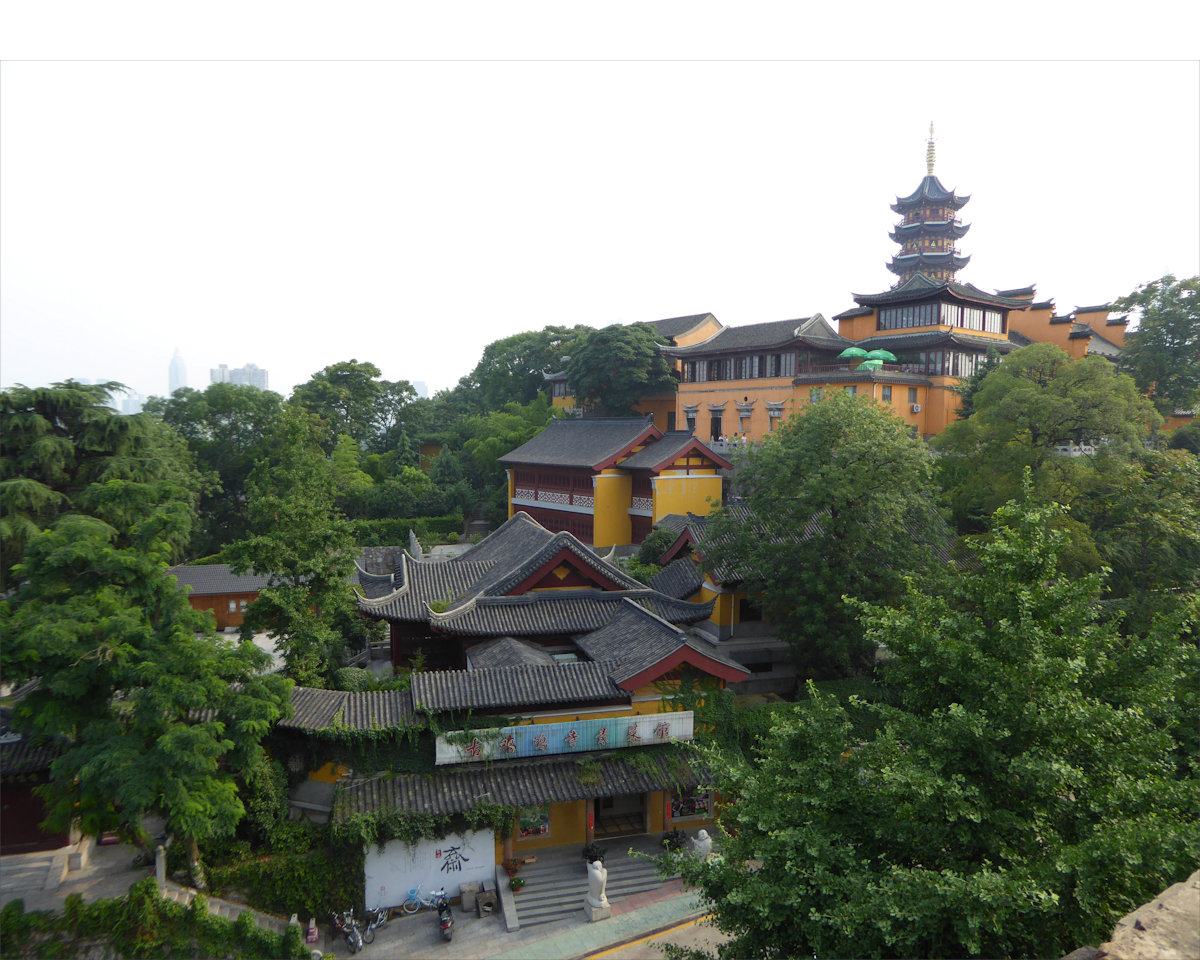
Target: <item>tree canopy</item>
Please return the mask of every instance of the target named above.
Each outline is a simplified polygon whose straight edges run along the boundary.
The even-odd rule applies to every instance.
[[[1091,457],[1065,455],[1059,448],[1074,445],[1075,454],[1087,447],[1122,456],[1142,442],[1159,418],[1129,376],[1119,373],[1107,359],[1095,356],[1073,361],[1060,347],[1046,343],[1029,345],[1006,356],[974,392],[974,413],[968,419],[950,424],[933,445],[945,454],[938,464],[958,526],[979,532],[994,509],[1020,493],[1024,469],[1031,470],[1036,495],[1045,501],[1068,503],[1089,483],[1099,461]]]
[[[370,630],[357,612],[350,576],[354,573],[354,543],[348,521],[335,507],[336,480],[333,466],[312,442],[306,413],[290,407],[282,413],[273,457],[259,462],[247,481],[248,534],[224,551],[235,573],[257,573],[271,579],[245,610],[243,633],[266,632],[275,640],[285,659],[288,676],[306,686],[324,687],[347,647],[365,643]]]
[[[498,410],[511,402],[527,405],[545,390],[545,374],[561,370],[583,340],[594,331],[585,326],[548,326],[539,331],[524,332],[492,342],[486,346],[479,361],[470,375],[470,379],[476,386],[481,404],[485,410]]]
[[[669,364],[659,348],[665,341],[647,324],[613,325],[589,333],[575,351],[566,367],[568,383],[578,403],[609,416],[631,415],[640,399],[675,391],[677,385]]]
[[[1179,280],[1170,274],[1143,286],[1112,304],[1115,310],[1132,312],[1138,319],[1138,328],[1128,334],[1120,358],[1120,366],[1131,374],[1142,392],[1151,396],[1160,413],[1169,417],[1175,410],[1194,410],[1200,402],[1200,276]]]
[[[1027,502],[1000,510],[992,537],[981,545],[981,569],[932,593],[911,585],[898,606],[857,604],[869,638],[887,644],[886,695],[877,703],[841,702],[810,687],[810,700],[777,717],[753,764],[723,751],[707,757],[727,804],[720,815],[722,857],[710,864],[684,858],[684,880],[698,885],[720,928],[734,938],[717,950],[722,957],[997,956],[1060,956],[1081,945],[1101,942],[1119,916],[1193,870],[1200,844],[1194,813],[1200,797],[1194,756],[1182,762],[1169,730],[1195,726],[1182,717],[1195,701],[1178,702],[1177,692],[1197,685],[1197,650],[1182,631],[1195,628],[1177,617],[1139,638],[1124,638],[1098,615],[1099,577],[1063,577],[1056,564],[1063,539],[1052,518],[1060,508]]]
[[[227,645],[213,635],[210,615],[193,611],[166,566],[190,532],[198,479],[186,447],[163,424],[147,416],[123,417],[106,406],[112,385],[88,388],[70,382],[43,389],[18,388],[4,392],[5,479],[37,493],[3,551],[14,558],[15,592],[0,603],[0,666],[7,682],[40,681],[14,708],[14,725],[36,742],[55,741],[62,747],[43,792],[52,828],[64,829],[77,818],[87,833],[116,828],[138,837],[144,816],[159,813],[195,854],[197,839],[230,833],[244,812],[234,780],[240,770],[258,761],[261,736],[286,707],[287,687],[281,679],[258,676],[267,658],[252,645]]]
[[[874,648],[865,642],[857,620],[841,601],[844,594],[879,600],[896,596],[904,578],[931,570],[934,546],[944,543],[948,531],[934,509],[931,456],[924,443],[910,435],[904,422],[868,398],[839,391],[808,406],[746,454],[737,474],[744,502],[713,513],[701,550],[704,568],[739,577],[750,595],[760,595],[766,616],[795,647],[801,666],[815,677],[854,674],[870,667]]]
[[[381,371],[373,363],[350,360],[330,365],[317,372],[306,383],[296,386],[289,400],[320,418],[328,430],[323,446],[327,453],[333,450],[339,435],[348,435],[360,443],[386,449],[389,445],[392,432],[403,419],[405,408],[417,397],[409,381],[386,381],[381,379]]]
[[[279,394],[246,385],[214,383],[202,391],[186,388],[177,391],[169,398],[153,398],[146,404],[146,412],[160,417],[185,439],[206,476],[206,487],[197,506],[199,524],[191,545],[192,556],[206,556],[217,553],[223,546],[240,536],[246,525],[246,480],[257,461],[269,456],[284,402]]]

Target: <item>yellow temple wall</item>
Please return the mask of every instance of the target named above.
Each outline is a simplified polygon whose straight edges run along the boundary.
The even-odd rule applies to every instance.
[[[666,515],[693,513],[699,516],[705,516],[721,505],[722,479],[713,469],[702,474],[664,474],[653,479],[653,522],[657,523]]]
[[[513,503],[515,495],[515,475],[512,469],[506,469],[508,490],[507,494],[508,508],[508,516],[511,520],[517,510]]]
[[[660,430],[664,432],[668,431],[669,414],[676,411],[676,395],[673,390],[671,393],[641,399],[635,407],[636,411],[643,415],[650,414],[653,418],[654,425]]]
[[[676,418],[678,427],[684,430],[686,423],[685,405],[698,404],[695,435],[702,441],[710,439],[710,415],[709,404],[725,403],[722,413],[722,433],[727,437],[742,433],[739,420],[737,402],[744,402],[746,398],[756,401],[743,434],[750,439],[760,439],[769,433],[768,413],[765,402],[785,402],[783,420],[794,412],[793,405],[794,390],[791,377],[778,378],[681,384],[676,399],[677,405]]]
[[[673,338],[676,346],[683,347],[702,342],[710,338],[722,329],[722,325],[714,318],[709,317],[693,331],[688,332]]]
[[[593,544],[596,548],[630,544],[632,540],[632,524],[628,512],[632,499],[632,479],[629,474],[618,470],[609,469],[594,477]]]
[[[872,310],[869,315],[840,319],[838,323],[840,335],[851,340],[860,340],[878,333],[876,328],[877,324],[876,311]]]

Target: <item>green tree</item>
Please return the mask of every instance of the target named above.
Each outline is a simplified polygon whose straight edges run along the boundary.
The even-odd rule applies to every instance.
[[[1104,458],[1062,455],[1058,447],[1070,444],[1095,447],[1103,453],[1125,457],[1131,447],[1139,446],[1159,418],[1132,381],[1100,356],[1075,361],[1054,344],[1033,344],[1007,355],[974,394],[974,413],[969,419],[952,423],[933,443],[944,455],[938,465],[958,527],[975,533],[983,529],[993,510],[1020,493],[1024,470],[1031,470],[1035,494],[1043,501],[1069,504],[1092,480]]]
[[[734,937],[717,952],[731,958],[903,956],[939,957],[1060,956],[1082,944],[1101,942],[1119,916],[1193,870],[1200,843],[1194,813],[1200,797],[1195,760],[1180,770],[1169,731],[1182,718],[1173,692],[1198,680],[1195,644],[1181,642],[1179,621],[1130,643],[1098,617],[1099,577],[1069,578],[1059,573],[1055,508],[1027,503],[1000,510],[992,537],[982,545],[980,570],[934,594],[911,587],[898,607],[859,605],[868,635],[892,651],[884,675],[894,703],[844,705],[810,687],[811,699],[774,724],[755,763],[722,752],[707,759],[728,802],[720,817],[722,858],[708,865],[684,858],[683,879],[698,885],[720,928]],[[855,730],[850,710],[875,716],[874,732]]]
[[[328,431],[321,445],[329,452],[335,447],[337,435],[346,434],[362,444],[378,445],[385,450],[397,424],[404,419],[404,411],[415,398],[415,392],[408,381],[383,381],[379,368],[372,363],[352,360],[330,365],[317,372],[306,383],[296,386],[289,401],[319,417]]]
[[[111,385],[88,389],[70,382],[43,389],[18,388],[4,392],[6,480],[23,480],[39,506],[22,517],[21,539],[6,540],[5,552],[14,552],[16,590],[0,604],[0,668],[9,683],[38,678],[38,686],[15,706],[14,723],[37,743],[56,739],[62,748],[43,791],[51,828],[64,829],[77,819],[86,833],[115,828],[138,838],[144,816],[158,813],[187,843],[198,878],[197,840],[230,833],[243,813],[235,782],[238,771],[258,761],[261,738],[287,702],[282,680],[257,676],[266,658],[252,645],[227,646],[213,634],[211,616],[192,610],[166,566],[189,536],[198,482],[187,448],[166,426],[149,417],[121,417],[106,406]]]
[[[112,394],[124,388],[116,382],[88,385],[70,381],[43,388],[16,387],[0,392],[0,536],[4,545],[0,581],[7,587],[12,565],[20,560],[27,541],[65,514],[92,515],[112,525],[122,545],[127,545],[135,524],[155,524],[157,533],[174,558],[181,554],[192,533],[194,503],[202,484],[181,441],[151,417],[118,415],[109,405]]]
[[[336,483],[332,465],[312,442],[307,415],[297,409],[287,409],[281,419],[275,454],[257,465],[247,481],[249,526],[247,536],[224,551],[235,573],[257,572],[271,579],[246,609],[242,633],[267,632],[284,654],[288,676],[306,686],[324,686],[333,670],[338,668],[347,645],[363,644],[370,632],[358,612],[350,578],[353,573],[355,552],[349,522],[335,507]]]
[[[858,673],[869,668],[875,655],[852,612],[841,602],[844,594],[881,601],[897,595],[906,576],[921,576],[933,571],[933,548],[944,540],[946,528],[932,506],[936,500],[930,453],[921,441],[910,436],[903,421],[869,399],[839,391],[805,409],[748,452],[737,473],[744,503],[715,512],[700,550],[706,570],[737,572],[747,592],[760,597],[766,616],[795,647],[799,664],[812,676],[820,678]]]
[[[574,353],[582,339],[594,332],[589,327],[547,326],[543,330],[524,332],[492,342],[486,346],[480,360],[470,375],[471,381],[477,386],[480,401],[485,409],[496,410],[511,402],[527,405],[546,389],[544,375],[564,369],[566,360]]]
[[[1168,417],[1176,410],[1193,410],[1200,402],[1200,276],[1179,280],[1170,274],[1144,285],[1114,303],[1113,310],[1133,312],[1138,318],[1138,327],[1127,336],[1119,361],[1122,369],[1129,371],[1142,392],[1151,396],[1160,414]]]
[[[153,398],[146,404],[146,412],[160,417],[184,438],[209,480],[197,507],[199,523],[192,542],[192,556],[209,556],[242,535],[246,525],[246,481],[257,460],[267,457],[283,407],[283,398],[278,394],[246,385],[215,383],[202,391],[186,388],[177,391],[169,398]]]
[[[578,346],[566,367],[568,383],[577,401],[586,407],[610,416],[634,414],[638,402],[643,398],[675,391],[677,384],[669,365],[659,347],[666,342],[647,324],[612,325],[588,334]]]

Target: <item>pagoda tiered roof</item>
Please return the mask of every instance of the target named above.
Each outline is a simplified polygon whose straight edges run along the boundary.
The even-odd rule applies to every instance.
[[[896,225],[889,236],[894,242],[901,243],[914,237],[927,235],[931,236],[961,238],[970,230],[970,224],[963,224],[955,219],[947,221],[923,221]]]
[[[895,213],[904,213],[913,208],[928,202],[944,203],[958,210],[970,200],[970,195],[959,196],[952,190],[947,189],[936,176],[930,174],[925,177],[914,191],[905,197],[898,197],[895,203],[890,206]]]
[[[953,252],[936,252],[920,251],[916,253],[897,255],[885,266],[892,272],[898,274],[905,274],[915,270],[919,271],[925,269],[948,269],[955,271],[962,269],[970,260],[970,256],[961,256]]]

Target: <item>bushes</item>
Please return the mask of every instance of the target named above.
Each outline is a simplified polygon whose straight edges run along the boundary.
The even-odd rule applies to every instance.
[[[456,541],[464,528],[464,517],[460,510],[440,517],[392,518],[351,521],[353,535],[360,546],[407,546],[411,530],[424,545]]]
[[[85,904],[77,893],[66,898],[61,917],[50,910],[26,913],[21,898],[8,902],[0,913],[0,952],[3,956],[72,957],[96,954],[94,943],[99,940],[108,946],[106,953],[124,958],[165,958],[226,957],[303,960],[309,956],[300,926],[290,925],[283,936],[258,927],[249,913],[243,913],[235,923],[210,914],[203,894],[195,897],[189,908],[159,897],[153,877],[132,885],[126,897]]]
[[[344,845],[336,851],[324,847],[307,853],[284,853],[265,859],[245,860],[229,866],[211,868],[209,874],[210,887],[215,891],[235,891],[243,896],[250,905],[265,912],[288,915],[294,912],[301,916],[322,916],[332,903],[364,903],[363,848]]]

